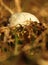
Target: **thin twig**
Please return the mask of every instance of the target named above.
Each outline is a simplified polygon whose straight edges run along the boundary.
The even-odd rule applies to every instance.
[[[1,5],[8,11],[12,14],[14,13],[10,8],[3,3],[3,1],[1,1]]]

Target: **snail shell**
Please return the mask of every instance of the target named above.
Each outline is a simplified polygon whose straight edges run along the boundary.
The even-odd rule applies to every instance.
[[[20,12],[22,13],[17,13],[13,14],[9,20],[10,22],[10,26],[15,26],[19,24],[23,25],[27,25],[31,22],[26,22],[29,21],[38,22],[39,24],[39,21],[37,17],[32,14],[25,12]]]

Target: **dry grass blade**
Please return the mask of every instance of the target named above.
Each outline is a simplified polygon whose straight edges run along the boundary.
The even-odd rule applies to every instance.
[[[47,30],[44,31],[35,41],[33,46],[36,47],[38,45],[40,38],[41,40],[43,36],[44,39],[46,33],[48,32],[48,27]]]

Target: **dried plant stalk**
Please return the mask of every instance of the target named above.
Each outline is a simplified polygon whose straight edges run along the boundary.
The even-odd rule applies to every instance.
[[[22,1],[18,0],[15,0],[15,7],[17,7],[17,12],[21,12],[22,11],[20,3]]]
[[[20,4],[20,0],[15,0],[15,7],[17,7],[17,12],[21,12],[22,10]],[[1,6],[2,6],[8,11],[12,14],[14,14],[14,13],[8,6],[4,4],[3,0],[0,1]]]

